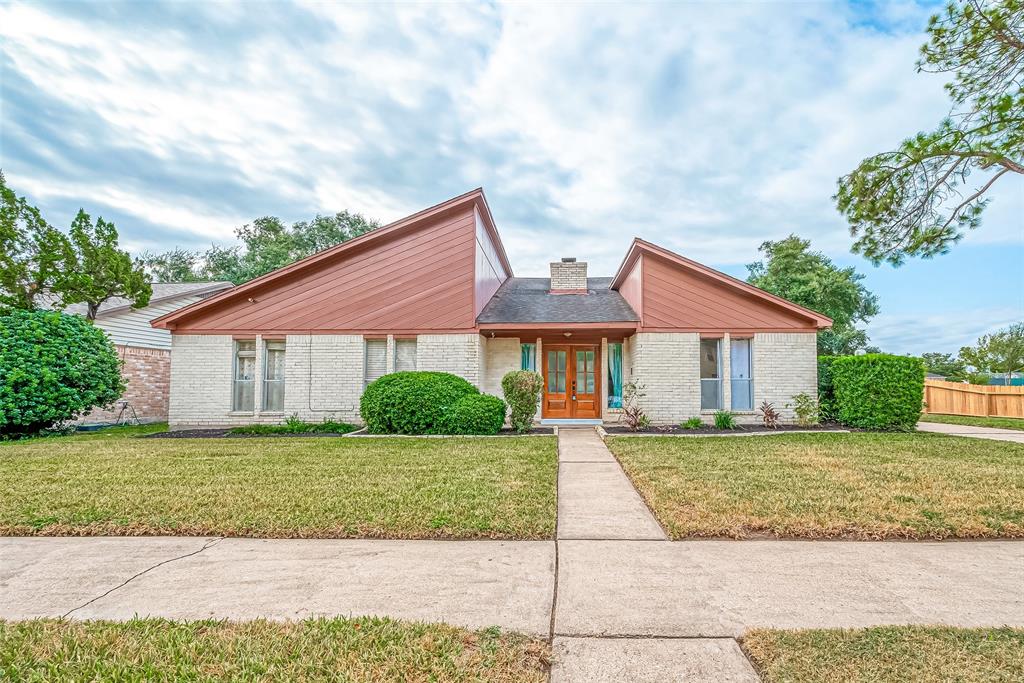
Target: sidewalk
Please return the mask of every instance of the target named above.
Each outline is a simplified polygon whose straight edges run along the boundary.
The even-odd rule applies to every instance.
[[[919,422],[916,427],[920,431],[967,437],[1011,442],[1024,444],[1024,431],[943,423]]]
[[[265,540],[174,537],[0,538],[0,620],[66,616],[84,619],[127,619],[137,615],[184,619],[299,619],[310,616],[373,615],[446,623],[475,629],[494,625],[551,640],[555,658],[551,681],[692,681],[754,683],[758,679],[734,638],[750,628],[849,628],[888,624],[942,624],[954,626],[1024,626],[1024,541],[876,542],[824,541],[669,541],[604,444],[593,431],[562,428],[559,435],[558,528],[556,541]]]

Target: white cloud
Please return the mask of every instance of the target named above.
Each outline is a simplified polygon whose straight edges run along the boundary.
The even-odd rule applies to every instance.
[[[1015,323],[1024,322],[1024,311],[1013,307],[996,307],[962,311],[948,311],[938,314],[923,315],[919,314],[898,314],[882,313],[868,325],[868,332],[872,343],[887,352],[918,355],[928,352],[940,352],[957,353],[961,347],[975,344],[979,337],[997,331]]]

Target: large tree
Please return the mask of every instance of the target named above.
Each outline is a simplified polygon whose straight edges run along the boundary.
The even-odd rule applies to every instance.
[[[928,257],[945,252],[969,229],[977,228],[988,200],[985,195],[996,182],[1005,177],[1024,189],[1024,0],[969,0],[948,5],[944,13],[931,17],[927,29],[929,40],[922,48],[917,70],[951,74],[952,80],[945,85],[952,102],[951,114],[932,132],[922,132],[904,141],[897,149],[866,158],[851,174],[841,178],[835,199],[856,240],[852,248],[874,262],[902,263],[907,256]]]
[[[967,364],[979,371],[993,373],[1004,373],[1010,375],[1024,371],[1024,322],[1020,322],[993,334],[982,336],[974,347],[963,347],[960,352],[960,358]]]
[[[94,320],[101,304],[114,296],[128,299],[134,307],[143,307],[148,304],[152,290],[141,261],[135,260],[118,246],[118,233],[114,224],[99,217],[94,225],[90,216],[81,209],[72,223],[70,234],[70,239],[73,251],[68,270],[64,277],[66,283],[61,293],[64,304],[85,303],[87,308],[86,318]]]
[[[868,339],[866,332],[856,327],[857,323],[865,323],[878,312],[878,299],[861,284],[864,277],[851,267],[840,268],[822,253],[810,250],[810,242],[791,234],[788,238],[778,241],[766,241],[759,247],[765,259],[748,265],[748,282],[764,290],[824,314],[833,319],[832,329],[821,331],[818,336],[818,352],[825,355],[844,355],[866,347]]]
[[[60,293],[65,284],[63,278],[71,252],[70,243],[62,232],[51,226],[43,219],[38,209],[28,203],[24,197],[19,197],[8,185],[0,172],[0,305],[20,309],[32,309],[36,307],[40,296],[46,294]]]
[[[259,218],[236,229],[236,234],[241,244],[230,246],[213,245],[205,252],[177,249],[160,254],[145,254],[146,269],[156,278],[180,281],[225,280],[240,284],[277,269],[322,250],[362,235],[378,227],[379,223],[356,213],[341,211],[332,216],[318,215],[309,221],[300,221],[288,226],[279,218],[271,216]]]

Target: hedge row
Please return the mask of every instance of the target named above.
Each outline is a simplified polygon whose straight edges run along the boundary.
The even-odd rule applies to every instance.
[[[860,356],[819,357],[819,407],[822,415],[852,427],[882,430],[913,430],[919,418],[922,408],[925,370],[922,361],[918,358],[880,354],[868,354]]]

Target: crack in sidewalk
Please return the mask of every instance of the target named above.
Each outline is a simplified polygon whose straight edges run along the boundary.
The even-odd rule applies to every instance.
[[[201,547],[197,550],[161,561],[133,575],[118,585],[74,608],[62,615],[62,619],[68,618],[73,613],[80,610],[122,588],[129,583],[139,577],[166,564],[190,557],[198,554],[215,545],[221,541],[225,537],[218,537],[209,540]]]

